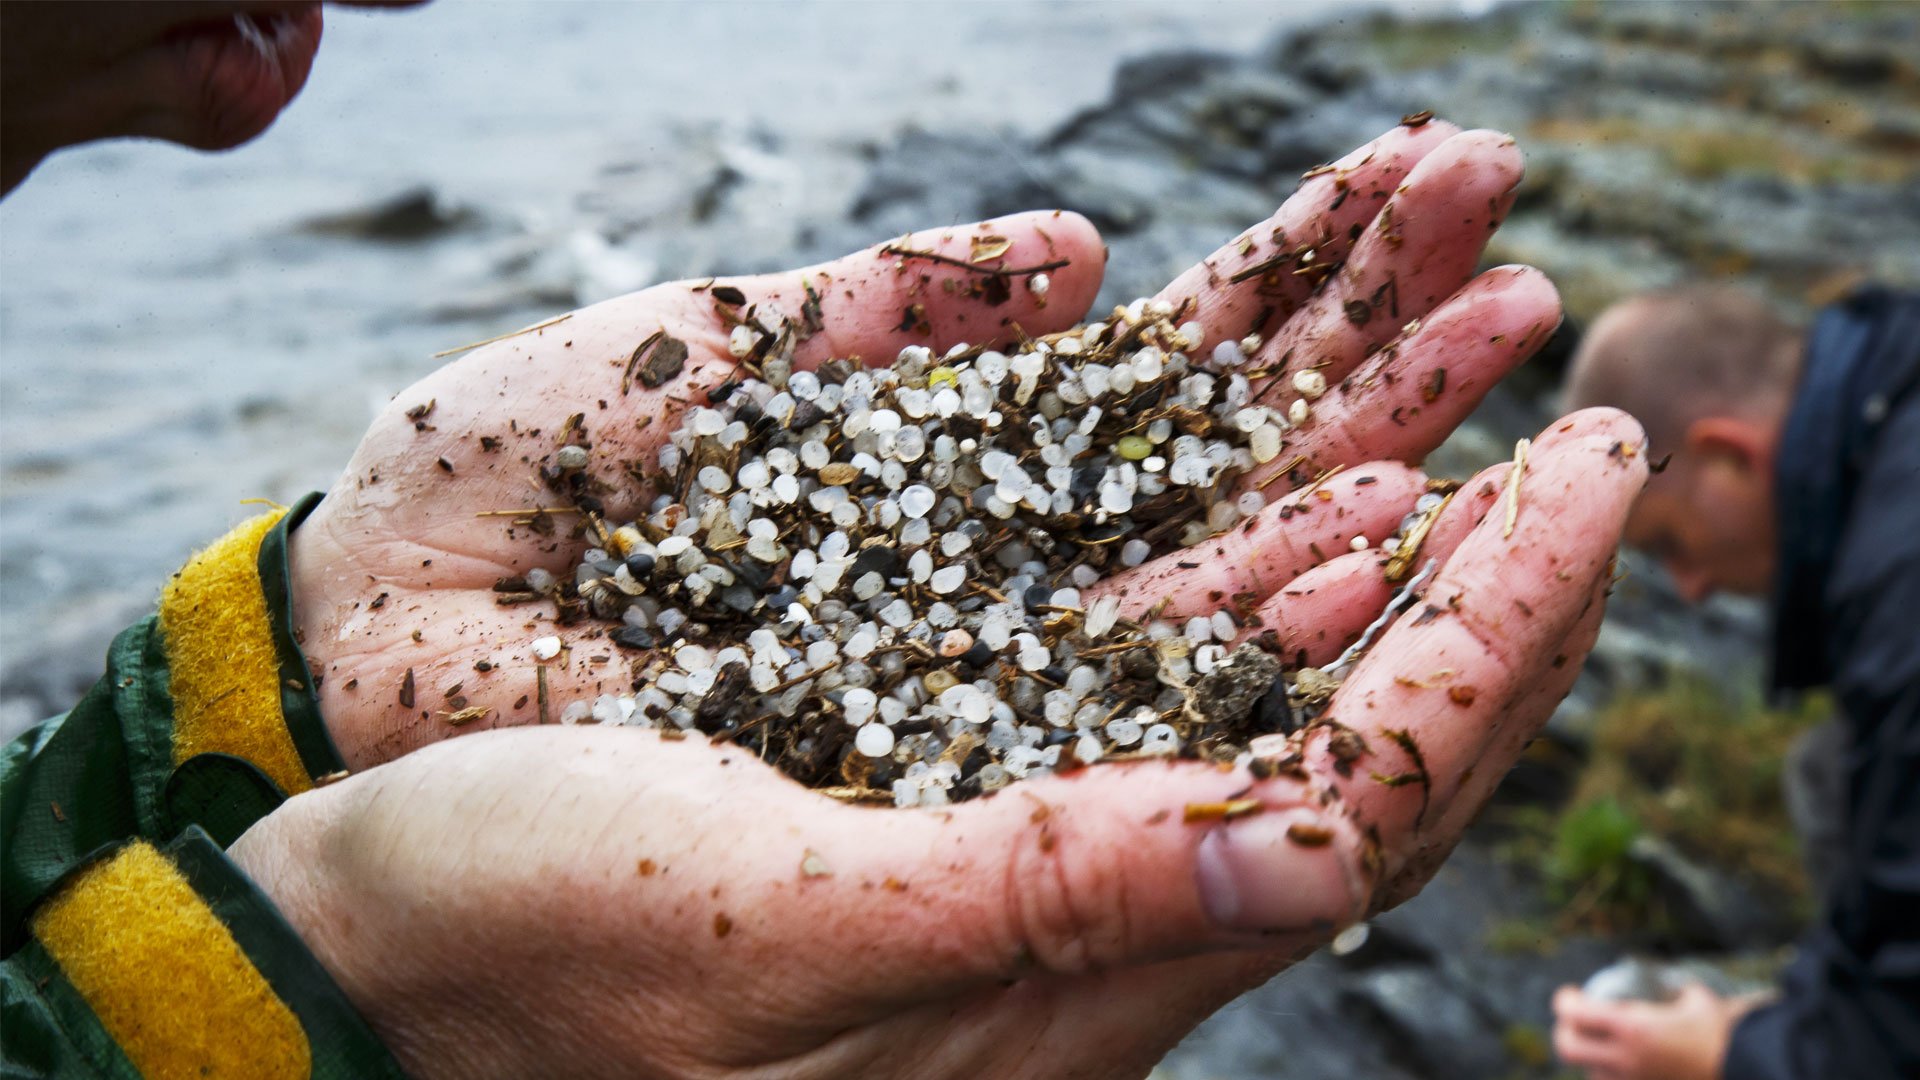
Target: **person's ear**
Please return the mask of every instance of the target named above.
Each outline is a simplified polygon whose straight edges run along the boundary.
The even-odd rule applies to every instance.
[[[1689,456],[1699,461],[1725,461],[1744,471],[1766,469],[1768,460],[1768,439],[1761,425],[1741,418],[1718,416],[1698,419],[1688,426],[1683,443]]]

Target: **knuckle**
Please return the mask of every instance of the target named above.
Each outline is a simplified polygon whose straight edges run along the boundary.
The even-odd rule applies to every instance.
[[[1065,813],[1057,809],[1034,811],[1034,827],[1021,831],[1005,864],[1004,905],[1009,921],[1008,933],[1018,954],[1041,970],[1072,975],[1094,970],[1124,957],[1130,933],[1126,891],[1118,857],[1073,848],[1094,842],[1069,830]]]

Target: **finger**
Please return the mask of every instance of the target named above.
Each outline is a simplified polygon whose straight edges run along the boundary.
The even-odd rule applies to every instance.
[[[1397,582],[1388,580],[1384,571],[1388,561],[1377,546],[1364,551],[1347,553],[1302,573],[1265,600],[1248,621],[1243,639],[1258,640],[1269,650],[1294,662],[1318,667],[1328,665],[1359,639],[1407,583],[1407,575]],[[1481,472],[1448,502],[1416,551],[1415,568],[1435,559],[1443,564],[1472,527],[1478,523],[1495,503],[1507,466],[1502,464]]]
[[[1557,1017],[1576,1009],[1584,1000],[1584,993],[1580,988],[1572,984],[1562,984],[1555,991],[1549,1002]]]
[[[1291,467],[1303,473],[1358,461],[1397,460],[1416,464],[1449,436],[1496,383],[1541,347],[1561,320],[1558,293],[1543,273],[1528,267],[1504,267],[1482,274],[1415,327],[1372,356],[1359,370],[1312,404],[1309,418],[1288,436],[1280,458],[1248,475],[1243,483],[1259,483],[1281,466],[1304,457],[1305,462]]]
[[[1397,589],[1383,578],[1380,557],[1372,551],[1346,553],[1307,571],[1267,598],[1247,621],[1241,639],[1259,642],[1265,649],[1299,665],[1324,666],[1360,637],[1365,627],[1378,616]]]
[[[1510,462],[1500,462],[1480,471],[1462,485],[1448,501],[1416,552],[1416,562],[1424,563],[1425,559],[1418,557],[1437,558],[1444,563],[1473,529],[1478,526],[1495,506],[1503,490],[1511,466]]]
[[[1371,220],[1416,163],[1459,131],[1452,124],[1436,121],[1419,126],[1395,128],[1323,169],[1309,175],[1271,218],[1248,230],[1173,281],[1155,297],[1175,303],[1194,301],[1193,317],[1208,329],[1199,355],[1208,355],[1219,342],[1265,333],[1290,317],[1331,269],[1344,261],[1355,237]]]
[[[1587,654],[1591,651],[1605,617],[1605,596],[1612,582],[1604,576],[1594,587],[1588,604],[1572,630],[1548,655],[1547,668],[1511,707],[1510,714],[1497,722],[1491,732],[1486,756],[1494,767],[1468,765],[1460,776],[1454,801],[1438,819],[1435,832],[1443,836],[1463,831],[1490,799],[1508,771],[1497,764],[1515,762],[1577,680]]]
[[[1485,243],[1504,217],[1523,172],[1520,154],[1512,137],[1489,131],[1472,131],[1453,136],[1420,161],[1356,243],[1344,266],[1262,348],[1257,359],[1281,388],[1282,405],[1294,400],[1293,373],[1313,369],[1331,386],[1348,377],[1372,351],[1393,339],[1407,322],[1424,317],[1469,280]]]
[[[1495,750],[1515,750],[1522,735],[1502,728],[1502,720],[1550,665],[1558,648],[1584,614],[1608,569],[1624,518],[1646,475],[1643,433],[1632,419],[1613,410],[1587,410],[1556,426],[1529,462],[1516,497],[1503,490],[1503,505],[1470,533],[1440,572],[1415,617],[1399,621],[1382,636],[1335,697],[1325,725],[1312,733],[1310,765],[1345,795],[1382,837],[1388,882],[1421,850],[1421,829],[1442,821],[1473,767],[1503,773],[1512,760],[1493,757]],[[1365,750],[1332,738],[1345,729],[1357,734]]]
[[[1569,984],[1558,987],[1551,1001],[1557,1024],[1568,1026],[1588,1038],[1599,1040],[1613,1039],[1619,1035],[1623,1013],[1621,1003],[1588,997],[1581,988]]]
[[[870,364],[891,363],[905,346],[920,345],[940,352],[956,343],[1006,343],[1021,334],[1037,336],[1074,326],[1090,305],[1103,277],[1105,252],[1096,228],[1080,214],[1063,211],[1031,211],[984,222],[909,234],[828,263],[798,271],[722,280],[692,296],[693,307],[712,304],[716,330],[725,331],[735,319],[750,318],[765,325],[770,311],[803,329],[793,355],[797,367],[808,368],[830,358],[858,358]],[[727,285],[740,290],[745,304],[721,302]]]
[[[1255,603],[1310,568],[1348,550],[1356,535],[1375,545],[1395,528],[1423,488],[1425,477],[1397,463],[1377,462],[1336,475],[1306,492],[1290,494],[1271,503],[1243,522],[1205,541],[1112,576],[1085,592],[1087,602],[1104,595],[1121,596],[1122,614],[1135,619],[1157,609],[1156,618],[1184,618]]]
[[[1626,1068],[1627,1060],[1623,1049],[1617,1041],[1592,1037],[1570,1025],[1562,1023],[1555,1026],[1552,1039],[1555,1053],[1564,1066],[1588,1070],[1587,1075],[1595,1080],[1611,1075]]]
[[[1670,1004],[1677,1009],[1692,1007],[1697,1011],[1708,1006],[1717,1006],[1723,1003],[1723,998],[1711,989],[1703,982],[1694,979],[1683,984]]]
[[[1444,807],[1431,812],[1416,836],[1404,842],[1398,870],[1383,878],[1375,896],[1378,910],[1389,910],[1418,894],[1450,854],[1467,827],[1477,817],[1504,778],[1578,678],[1584,657],[1591,649],[1602,624],[1609,581],[1602,579],[1594,585],[1588,606],[1566,638],[1544,654],[1550,656],[1546,671],[1490,724],[1481,760],[1466,764],[1455,781],[1455,793]]]

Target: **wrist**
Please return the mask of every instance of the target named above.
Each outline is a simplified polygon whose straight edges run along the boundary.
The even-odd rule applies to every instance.
[[[348,803],[358,798],[358,778],[296,796],[259,822],[228,847],[226,855],[271,902],[314,960],[323,968],[388,1050],[399,1057],[403,1042],[392,995],[380,982],[382,953],[369,945],[382,939],[381,903],[363,903],[335,853],[352,844],[344,834]],[[386,968],[411,965],[419,955],[413,948],[385,953]]]
[[[338,541],[334,524],[337,495],[330,492],[297,528],[287,534],[287,588],[294,639],[314,680],[314,691],[320,717],[347,768],[356,772],[372,767],[382,759],[371,756],[350,719],[355,697],[344,688],[361,683],[365,657],[351,658],[342,646],[344,628],[369,598],[364,587],[367,579],[345,546]]]
[[[292,798],[256,823],[227,848],[226,855],[275,906],[318,961],[334,976],[358,1008],[364,1006],[353,985],[358,966],[343,946],[334,920],[340,915],[327,896],[323,837],[329,826],[329,805],[343,785],[317,789]]]
[[[397,763],[292,798],[234,842],[225,853],[271,902],[386,1048],[412,1076],[537,1075],[541,1064],[518,1054],[520,1044],[485,1020],[521,1006],[516,993],[496,972],[500,939],[488,918],[496,904],[508,912],[521,907],[477,875],[447,870],[447,864],[473,866],[466,856],[448,853],[458,843],[446,842],[447,806],[400,811],[421,777],[397,772]],[[400,822],[425,823],[424,832],[406,836]],[[508,940],[530,937],[519,927]]]
[[[339,576],[344,554],[329,532],[328,523],[330,516],[328,503],[324,498],[297,528],[289,531],[287,538],[288,595],[296,641],[315,671],[323,670],[331,634],[327,631],[335,605],[332,592]]]

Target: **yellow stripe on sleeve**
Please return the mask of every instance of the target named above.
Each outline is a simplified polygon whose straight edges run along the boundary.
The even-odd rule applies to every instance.
[[[286,511],[281,509],[246,521],[194,557],[168,584],[161,598],[159,621],[169,664],[174,723],[172,756],[175,766],[200,753],[217,752],[237,756],[255,764],[289,796],[310,789],[312,782],[289,733],[281,707],[278,657],[269,628],[267,607],[257,566],[261,540]]]
[[[229,931],[169,859],[148,844],[138,841],[82,872],[33,917],[34,934],[141,1075],[154,1080],[240,1078],[270,1080],[311,1076],[311,1050],[302,1024],[250,961]]]

